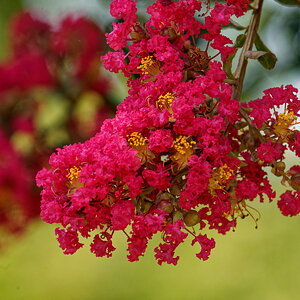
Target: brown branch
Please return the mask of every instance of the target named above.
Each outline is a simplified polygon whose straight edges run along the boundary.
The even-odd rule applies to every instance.
[[[233,93],[232,95],[233,99],[240,100],[245,76],[246,72],[246,68],[248,63],[248,59],[246,56],[247,51],[251,51],[255,40],[260,20],[261,13],[263,4],[263,0],[256,0],[253,6],[253,12],[246,34],[246,38],[239,60],[237,68],[234,75],[237,81],[237,85],[233,86]]]

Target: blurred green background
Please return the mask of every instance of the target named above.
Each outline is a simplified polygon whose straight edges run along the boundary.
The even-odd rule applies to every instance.
[[[117,239],[114,245],[117,249],[112,258],[96,258],[90,253],[88,247],[81,249],[73,256],[65,256],[59,248],[54,236],[54,226],[37,222],[32,224],[26,235],[8,249],[0,256],[0,283],[1,299],[124,299],[132,300],[149,299],[221,299],[241,299],[290,300],[299,299],[300,287],[300,278],[299,274],[300,264],[299,256],[300,250],[299,234],[300,218],[287,218],[281,215],[275,204],[255,205],[262,214],[258,229],[254,229],[254,222],[248,218],[239,222],[236,232],[231,232],[224,236],[216,236],[216,247],[212,252],[210,259],[205,262],[201,262],[194,256],[199,249],[196,245],[192,248],[189,241],[182,245],[177,253],[180,257],[177,267],[166,265],[158,266],[153,256],[153,249],[155,245],[159,241],[159,237],[151,243],[145,256],[140,262],[130,263],[126,261],[125,237],[121,236]]]
[[[239,221],[236,232],[230,232],[226,236],[214,235],[217,245],[208,261],[200,262],[194,255],[200,250],[197,246],[191,247],[189,241],[180,247],[177,254],[181,257],[177,266],[158,266],[153,256],[153,249],[160,240],[159,236],[151,242],[145,256],[140,262],[132,263],[127,262],[125,237],[120,235],[115,242],[116,251],[111,259],[96,258],[89,251],[88,245],[73,256],[65,256],[60,249],[54,235],[54,226],[42,223],[38,220],[31,224],[25,235],[10,244],[0,255],[0,300],[35,299],[159,299],[241,299],[290,300],[299,299],[300,291],[300,217],[288,218],[281,215],[274,201],[272,204],[252,204],[262,213],[257,230],[253,221],[249,218]],[[273,72],[265,71],[253,61],[250,65],[246,85],[248,95],[260,96],[264,89],[272,86],[292,83],[298,88],[300,84],[299,67],[299,45],[300,21],[299,9],[283,7],[271,0],[266,2],[263,22],[262,35],[270,44],[270,48],[278,55],[280,62]],[[1,60],[10,52],[7,44],[6,25],[11,15],[25,5],[38,10],[54,18],[69,11],[78,9],[100,21],[107,28],[110,20],[107,8],[108,1],[101,2],[96,0],[82,1],[77,0],[59,1],[33,0],[19,1],[0,0],[0,56]],[[298,163],[292,157],[289,164]],[[278,180],[273,183],[279,187]]]

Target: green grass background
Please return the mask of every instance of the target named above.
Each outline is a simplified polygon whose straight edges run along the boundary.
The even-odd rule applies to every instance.
[[[145,255],[140,262],[128,263],[126,257],[126,242],[124,236],[117,236],[115,243],[117,249],[112,258],[97,258],[89,252],[89,246],[85,247],[72,256],[64,255],[60,249],[54,235],[54,226],[37,222],[30,227],[26,235],[16,242],[3,253],[0,258],[0,299],[113,299],[143,300],[152,299],[254,299],[274,300],[299,299],[300,291],[300,279],[299,275],[300,263],[299,257],[300,251],[300,239],[299,235],[300,217],[288,218],[282,216],[275,204],[256,205],[262,214],[258,229],[254,229],[254,223],[249,218],[239,222],[236,232],[230,232],[225,236],[215,235],[217,244],[208,261],[204,262],[198,260],[195,256],[198,246],[190,247],[190,240],[179,248],[178,254],[181,257],[176,267],[168,265],[158,266],[153,256],[153,249],[159,238],[151,243]]]

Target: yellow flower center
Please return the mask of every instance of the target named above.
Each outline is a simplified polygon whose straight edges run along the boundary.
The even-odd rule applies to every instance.
[[[159,62],[154,59],[153,56],[148,56],[143,58],[142,58],[140,66],[136,67],[140,70],[141,70],[143,75],[149,75],[149,78],[144,81],[155,81],[160,72],[160,66]]]
[[[152,159],[155,157],[153,153],[147,148],[147,143],[148,139],[138,132],[134,132],[130,134],[129,133],[126,137],[129,145],[130,146],[138,151],[137,155],[140,159],[142,164],[146,162],[147,160],[151,158]]]
[[[169,92],[164,95],[160,95],[156,103],[157,108],[161,109],[161,110],[165,108],[169,110],[171,107],[172,102],[174,99],[175,98],[174,95]]]
[[[152,66],[154,63],[153,56],[148,56],[143,58],[142,58],[140,66],[136,67],[139,69],[144,73],[142,74],[149,74],[148,70],[150,66]]]
[[[127,135],[127,140],[130,146],[137,148],[139,147],[146,146],[147,138],[143,137],[141,133],[137,132],[133,132],[133,133]]]
[[[227,164],[222,165],[224,166],[219,167],[219,182],[226,181],[232,176],[233,172],[233,170],[228,167]]]
[[[173,143],[173,148],[176,152],[175,154],[171,156],[171,160],[175,161],[177,163],[179,170],[183,169],[187,164],[188,159],[194,154],[194,151],[193,146],[197,143],[194,141],[188,141],[186,136],[179,136]]]
[[[216,170],[215,170],[210,179],[208,188],[210,193],[212,194],[216,193],[214,191],[217,189],[222,189],[225,185],[228,179],[232,176],[234,171],[225,164],[221,166]]]
[[[289,127],[296,124],[297,118],[297,117],[292,110],[289,111],[285,110],[284,113],[280,113],[274,125],[274,133],[278,136],[280,136],[284,138],[289,134],[291,130],[290,131]]]
[[[292,125],[296,123],[297,117],[291,109],[289,112],[286,110],[285,109],[284,113],[280,113],[278,117],[278,119],[275,125],[276,128],[280,128],[285,129]]]
[[[71,185],[72,184],[78,179],[78,178],[81,171],[81,169],[75,166],[69,169],[67,169],[68,172],[67,177]]]
[[[188,142],[186,136],[180,136],[174,141],[173,146],[173,148],[178,152],[183,155],[185,155],[187,152],[188,151],[194,147],[192,146],[196,144],[196,142],[194,141]]]

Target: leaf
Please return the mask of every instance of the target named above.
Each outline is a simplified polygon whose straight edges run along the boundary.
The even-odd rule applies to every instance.
[[[277,60],[277,59],[276,55],[270,52],[262,56],[263,57],[258,58],[258,60],[266,69],[271,70],[275,67]]]
[[[260,63],[261,63],[263,67],[269,70],[273,69],[275,67],[277,60],[277,58],[275,54],[271,52],[261,39],[258,34],[257,34],[255,42],[256,49],[259,50],[256,52],[266,52],[265,54],[260,56],[257,58]]]
[[[238,35],[235,42],[234,47],[238,48],[242,48],[244,44],[246,39],[246,35],[245,34],[242,34]]]
[[[295,5],[300,7],[300,0],[275,0],[278,2],[285,5],[292,5],[296,6]]]
[[[245,34],[241,34],[237,36],[234,46],[235,48],[235,52],[234,50],[233,54],[228,57],[227,56],[227,61],[224,61],[223,64],[223,69],[224,69],[226,73],[228,78],[233,79],[234,79],[234,77],[232,73],[232,64],[233,60],[237,53],[238,48],[244,47],[243,46],[246,39],[246,35]]]

